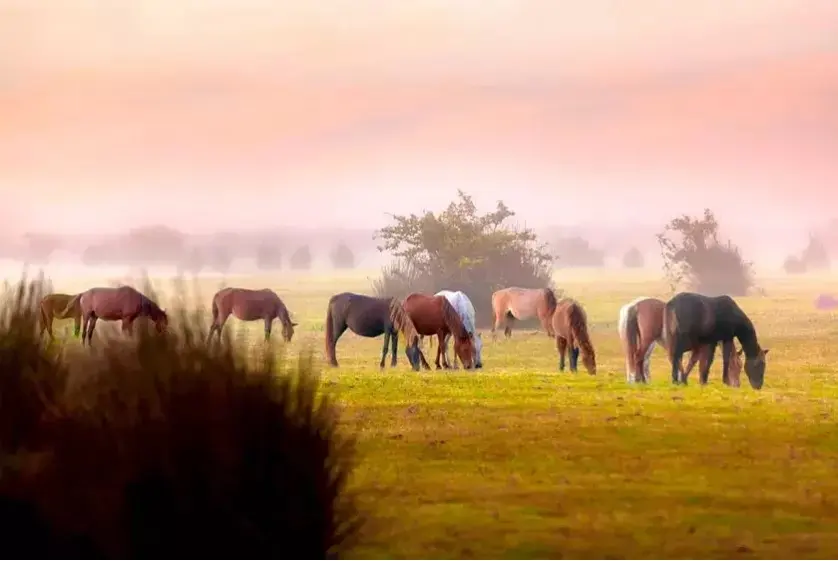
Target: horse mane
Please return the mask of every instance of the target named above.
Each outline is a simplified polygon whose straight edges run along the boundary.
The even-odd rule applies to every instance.
[[[752,321],[733,298],[725,295],[717,298],[717,303],[723,303],[722,305],[727,307],[730,314],[737,320],[734,332],[735,337],[739,340],[747,357],[754,357],[759,351],[760,347],[758,342],[755,328]],[[718,318],[718,304],[714,312]]]
[[[548,287],[543,289],[544,293],[545,301],[547,306],[548,312],[552,315],[557,305],[557,299],[554,292],[551,288]]]
[[[393,297],[390,301],[389,306],[390,318],[396,330],[403,332],[406,338],[406,345],[410,346],[414,344],[418,344],[419,335],[409,315],[403,307],[402,302],[399,298]]]
[[[587,355],[591,356],[595,356],[595,352],[589,336],[587,324],[587,317],[586,313],[579,303],[574,300],[570,305],[568,312],[568,317],[571,328],[574,334],[574,338],[583,352]]]
[[[462,320],[457,312],[447,299],[443,296],[437,296],[441,301],[443,319],[446,325],[455,337],[462,340],[469,338],[471,334],[466,330]]]
[[[155,302],[146,296],[142,294],[142,308],[153,321],[155,321],[161,318],[165,318],[168,319],[166,312]]]

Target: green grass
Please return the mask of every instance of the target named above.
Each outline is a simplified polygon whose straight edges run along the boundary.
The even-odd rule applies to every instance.
[[[544,334],[516,331],[511,341],[485,339],[484,371],[411,372],[401,350],[397,369],[378,370],[382,342],[345,335],[337,345],[341,368],[324,370],[325,382],[346,407],[346,423],[359,433],[362,458],[352,484],[363,492],[363,505],[372,517],[355,555],[366,558],[690,557],[695,558],[838,557],[838,431],[834,422],[838,389],[838,315],[814,310],[812,302],[818,291],[835,285],[835,278],[761,279],[767,296],[737,299],[754,320],[762,345],[770,349],[764,389],[756,393],[744,382],[738,391],[720,383],[720,360],[714,364],[709,387],[698,386],[695,372],[688,388],[670,386],[666,360],[659,348],[654,354],[650,387],[626,386],[615,322],[620,305],[639,295],[666,296],[664,285],[641,273],[618,277],[560,271],[557,283],[586,307],[598,356],[599,375],[558,373],[555,346]],[[301,325],[293,348],[312,343],[322,353],[323,319],[328,296],[343,290],[368,291],[367,274],[357,273],[342,277],[290,277],[230,279],[230,284],[277,289]],[[71,291],[93,285],[93,280],[54,281],[56,290]],[[263,326],[230,322],[258,344]],[[205,306],[218,283],[202,283]]]

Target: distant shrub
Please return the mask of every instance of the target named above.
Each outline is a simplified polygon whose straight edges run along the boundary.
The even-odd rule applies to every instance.
[[[644,265],[644,258],[642,253],[636,247],[632,247],[624,254],[622,262],[625,268],[642,268]]]
[[[800,258],[794,255],[789,255],[785,260],[783,264],[783,270],[788,274],[802,274],[806,272],[806,266]]]
[[[331,254],[331,260],[334,268],[339,269],[351,269],[355,267],[355,255],[351,249],[345,244],[339,244]]]
[[[825,270],[830,268],[830,261],[828,252],[823,242],[817,237],[810,234],[808,242],[801,255],[800,259],[807,270]]]
[[[289,263],[291,269],[296,270],[307,270],[311,268],[313,259],[310,249],[308,245],[303,245],[294,251],[290,258]]]
[[[229,273],[233,260],[233,253],[231,249],[222,245],[212,245],[205,250],[204,255],[205,266],[210,269],[223,274]]]
[[[553,244],[554,252],[558,259],[556,263],[556,267],[602,267],[604,264],[604,251],[592,248],[587,240],[578,236],[572,237],[561,238]]]
[[[204,345],[205,329],[198,317],[182,317],[162,336],[139,330],[135,338],[111,341],[94,351],[55,350],[37,336],[35,314],[42,289],[29,282],[3,307],[0,323],[0,512],[4,546],[41,558],[236,558],[311,559],[336,557],[345,552],[361,523],[346,485],[354,460],[354,440],[340,433],[338,411],[322,392],[308,352],[295,364],[276,363],[277,349],[266,348],[246,356],[225,337],[220,345]]]
[[[282,252],[275,244],[260,244],[256,250],[256,266],[261,270],[280,270],[282,266]]]
[[[734,296],[744,296],[754,285],[752,264],[744,260],[738,248],[729,241],[722,243],[719,238],[719,225],[710,209],[705,209],[703,217],[699,220],[686,215],[674,219],[665,226],[664,231],[657,235],[664,263],[664,270],[673,291],[682,285],[691,290],[708,295],[728,294]]]

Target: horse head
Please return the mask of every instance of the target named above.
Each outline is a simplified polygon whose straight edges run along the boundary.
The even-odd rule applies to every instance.
[[[294,327],[298,325],[298,323],[289,320],[288,322],[283,322],[282,329],[282,334],[283,338],[286,343],[290,343],[292,339],[295,332]]]
[[[483,367],[482,360],[482,347],[483,349],[482,334],[480,333],[473,333],[474,357],[474,368],[479,369]]]
[[[161,309],[159,313],[153,319],[154,324],[156,329],[158,333],[164,333],[168,328],[168,316],[165,310]]]
[[[412,342],[408,341],[405,346],[405,353],[411,366],[415,372],[421,370],[421,351],[419,345],[419,336],[414,336],[414,337]]]
[[[760,349],[754,357],[746,357],[744,368],[750,383],[753,389],[759,389],[763,386],[766,363],[765,358],[768,352],[768,349]],[[739,350],[740,355],[744,350]]]
[[[465,369],[471,369],[475,363],[475,348],[472,334],[468,333],[463,337],[454,337],[454,349],[457,356],[463,365]]]

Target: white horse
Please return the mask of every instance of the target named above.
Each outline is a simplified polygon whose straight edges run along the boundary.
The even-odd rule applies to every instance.
[[[475,310],[470,300],[466,294],[461,291],[440,290],[434,296],[444,296],[457,312],[461,319],[465,328],[472,336],[475,352],[474,360],[475,368],[482,368],[482,336],[476,332],[475,325]],[[450,332],[446,337],[443,343],[443,351],[446,361],[448,360],[448,342],[451,336]],[[455,354],[454,359],[454,365],[457,366],[457,358]]]

